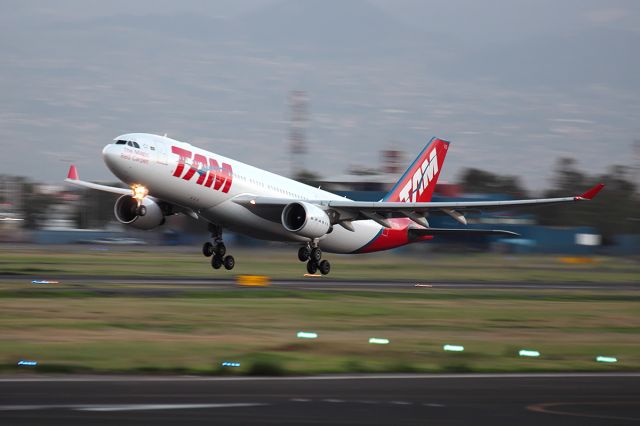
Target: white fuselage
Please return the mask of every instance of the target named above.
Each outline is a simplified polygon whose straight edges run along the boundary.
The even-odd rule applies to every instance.
[[[107,145],[103,151],[104,161],[115,176],[128,185],[140,184],[148,188],[150,196],[191,210],[206,220],[236,232],[260,239],[297,242],[307,242],[309,239],[286,230],[280,222],[258,216],[245,207],[231,201],[234,197],[246,195],[288,199],[292,201],[319,200],[346,200],[334,194],[196,147],[170,138],[144,133],[134,133],[121,136],[115,139],[120,142]],[[375,238],[382,230],[381,225],[369,220],[353,221],[354,233],[340,226],[334,226],[333,231],[319,239],[319,245],[323,250],[336,253],[351,253],[357,251]]]

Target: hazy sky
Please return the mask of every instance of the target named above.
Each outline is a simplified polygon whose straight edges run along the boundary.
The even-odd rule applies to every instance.
[[[547,186],[556,160],[564,155],[576,158],[580,168],[600,172],[613,164],[636,165],[632,143],[640,137],[640,1],[546,0],[520,1],[325,0],[169,1],[4,1],[0,2],[0,135],[4,149],[0,161],[1,174],[29,175],[33,181],[54,182],[64,178],[69,162],[76,163],[83,179],[113,181],[100,156],[101,148],[119,134],[137,131],[164,134],[278,173],[289,173],[287,96],[290,90],[306,90],[310,99],[305,167],[326,176],[343,173],[349,165],[379,166],[379,150],[393,147],[406,151],[409,162],[432,135],[453,142],[441,179],[454,181],[465,166],[501,173],[519,174],[532,189]]]

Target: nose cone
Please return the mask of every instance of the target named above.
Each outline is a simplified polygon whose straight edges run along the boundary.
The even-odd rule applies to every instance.
[[[102,153],[104,162],[113,173],[117,167],[117,160],[119,156],[119,150],[117,146],[113,144],[109,144],[104,147]]]

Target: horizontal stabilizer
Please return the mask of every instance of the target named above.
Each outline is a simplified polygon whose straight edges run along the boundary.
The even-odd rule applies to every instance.
[[[409,239],[411,240],[426,236],[431,236],[442,235],[463,237],[464,236],[487,236],[494,235],[508,237],[518,237],[521,235],[514,232],[503,230],[481,229],[469,229],[447,228],[426,228],[424,229],[409,229]]]

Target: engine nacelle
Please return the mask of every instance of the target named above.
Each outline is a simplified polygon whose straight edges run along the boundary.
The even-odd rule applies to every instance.
[[[289,231],[308,238],[319,238],[330,232],[331,226],[330,220],[326,212],[316,205],[304,202],[293,202],[284,207],[282,212],[281,221],[284,228]]]
[[[137,200],[130,195],[122,195],[116,202],[114,208],[114,213],[116,218],[120,223],[127,224],[139,229],[147,230],[155,228],[161,225],[165,222],[165,216],[160,206],[150,198],[146,197],[142,200],[141,206],[145,212],[144,215],[139,215]]]

